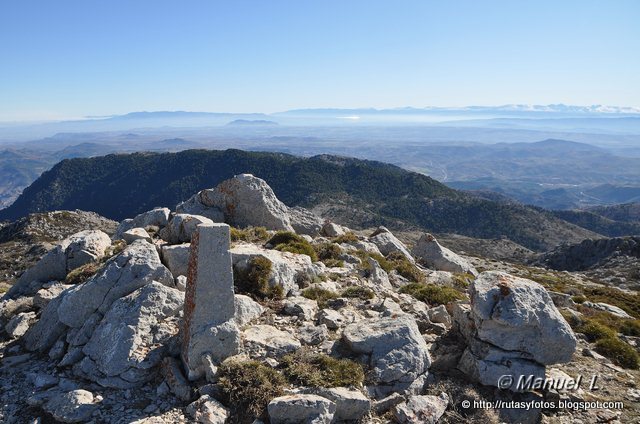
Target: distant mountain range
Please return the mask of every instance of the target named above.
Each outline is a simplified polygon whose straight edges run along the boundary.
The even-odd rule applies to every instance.
[[[299,205],[314,208],[324,216],[357,227],[384,225],[396,228],[417,228],[440,233],[456,233],[473,237],[494,238],[506,237],[531,249],[545,250],[563,241],[574,242],[599,235],[554,217],[551,213],[517,204],[507,204],[479,198],[452,189],[426,176],[383,163],[332,156],[318,156],[307,159],[284,154],[249,152],[236,150],[216,151],[191,150],[178,153],[144,153],[111,155],[93,158],[64,160],[45,173],[23,192],[14,204],[0,212],[0,219],[14,219],[32,212],[63,209],[77,209],[93,211],[110,218],[119,220],[158,206],[173,206],[199,190],[213,186],[236,174],[248,172],[267,180],[279,198],[289,205]]]

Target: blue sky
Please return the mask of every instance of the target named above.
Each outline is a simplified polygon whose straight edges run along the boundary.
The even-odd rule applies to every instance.
[[[67,0],[45,1],[0,1],[0,121],[63,118],[124,113],[141,110],[169,110],[267,112],[309,107],[371,107],[493,105],[512,103],[553,103],[640,106],[640,1],[426,1],[299,1],[259,1]]]

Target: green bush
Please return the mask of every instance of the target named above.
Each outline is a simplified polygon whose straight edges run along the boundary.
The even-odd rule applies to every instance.
[[[613,338],[617,337],[616,331],[592,318],[588,318],[583,321],[583,324],[577,327],[577,331],[584,334],[589,341],[592,342],[605,338]]]
[[[434,285],[434,284],[412,283],[403,286],[400,290],[401,293],[405,293],[410,295],[417,299],[433,306],[444,304],[454,301],[466,299],[464,295],[451,287]]]
[[[606,337],[597,341],[595,345],[595,350],[599,353],[609,358],[616,364],[626,368],[634,369],[638,369],[640,362],[640,356],[634,348],[628,344],[614,336],[615,337]]]
[[[308,298],[306,299],[316,300],[318,304],[321,308],[325,307],[328,300],[335,299],[339,296],[335,292],[317,287],[312,287],[305,289],[301,292],[303,297]]]
[[[352,232],[349,232],[345,234],[332,239],[333,242],[338,244],[355,242],[359,241],[359,240],[356,234]]]
[[[626,319],[628,320],[623,320],[619,327],[619,331],[623,334],[629,336],[640,337],[640,320],[630,320]]]
[[[474,275],[467,273],[453,273],[452,278],[454,287],[459,290],[467,290],[471,283],[474,279]]]
[[[234,283],[239,293],[247,294],[259,300],[270,299],[281,299],[284,295],[282,287],[278,285],[272,287],[269,283],[270,276],[272,268],[272,264],[270,260],[261,256],[256,256],[250,260],[246,269],[234,269]]]
[[[242,241],[254,243],[263,242],[269,238],[269,234],[265,227],[249,227],[244,229],[240,229],[231,227],[230,231],[231,241]]]
[[[274,246],[274,249],[285,252],[300,254],[304,254],[310,257],[313,262],[316,262],[318,259],[317,255],[312,245],[302,237],[294,233],[286,231],[279,231],[266,243]]]
[[[287,355],[281,360],[284,367],[284,373],[291,382],[295,384],[313,387],[324,387],[328,388],[349,386],[358,387],[362,386],[364,379],[364,373],[361,365],[348,359],[337,359],[324,354],[314,353],[300,350],[293,354]]]
[[[267,404],[274,398],[284,394],[287,382],[283,375],[271,368],[256,361],[224,361],[220,367],[219,372],[220,377],[218,383],[224,395],[234,410],[235,415],[239,416],[239,422],[251,422],[254,417],[259,417],[264,415]]]
[[[340,258],[341,253],[342,255],[342,250],[337,244],[333,243],[321,243],[323,244],[314,245],[313,247],[319,260],[329,267],[344,267],[344,262]]]
[[[341,294],[342,297],[351,298],[357,298],[363,300],[367,300],[371,299],[375,297],[375,293],[370,289],[366,287],[360,286],[350,286],[343,290]]]

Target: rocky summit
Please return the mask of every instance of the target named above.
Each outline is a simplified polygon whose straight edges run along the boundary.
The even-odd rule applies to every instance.
[[[95,217],[86,226],[57,240],[11,283],[0,301],[0,421],[4,423],[358,423],[511,423],[636,422],[639,417],[640,311],[636,293],[600,284],[581,275],[469,256],[446,248],[432,234],[395,234],[385,227],[357,230],[320,218],[306,208],[286,206],[263,179],[242,173],[168,207],[158,207],[107,227]],[[624,401],[626,407],[556,408],[552,402]]]

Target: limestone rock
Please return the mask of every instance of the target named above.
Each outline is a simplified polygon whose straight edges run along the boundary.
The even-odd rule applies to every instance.
[[[316,394],[330,400],[335,403],[336,407],[334,418],[335,421],[358,421],[368,414],[372,405],[371,400],[367,398],[364,394],[357,390],[352,390],[345,387],[338,387],[334,388],[322,388],[317,390]]]
[[[78,328],[83,326],[91,314],[98,311],[101,315],[106,313],[114,301],[129,294],[153,281],[172,287],[175,283],[170,273],[161,263],[155,246],[143,240],[138,240],[126,248],[122,253],[108,261],[103,269],[85,283],[71,288],[64,292],[58,312],[61,321],[69,327]]]
[[[394,391],[399,392],[407,390],[415,380],[426,373],[431,363],[427,345],[422,337],[414,320],[406,315],[396,317],[374,318],[360,321],[346,326],[342,335],[342,339],[348,348],[355,353],[362,355],[362,359],[371,367],[371,378],[378,396],[384,396]]]
[[[246,351],[252,355],[261,356],[271,356],[278,357],[297,350],[301,347],[300,342],[289,333],[279,330],[275,327],[268,325],[256,325],[250,327],[243,332],[243,338]]]
[[[116,301],[101,321],[82,351],[95,363],[97,376],[111,377],[120,376],[134,386],[147,381],[153,377],[155,369],[167,352],[170,339],[176,336],[179,327],[178,316],[184,302],[184,293],[155,282],[151,283]],[[109,381],[105,380],[105,385],[109,386]]]
[[[88,421],[97,407],[94,401],[94,397],[92,393],[81,389],[55,395],[43,405],[43,409],[50,414],[57,420],[64,423],[71,423],[84,422]]]
[[[424,395],[410,396],[406,403],[398,404],[394,410],[394,415],[398,423],[403,424],[436,424],[440,418],[444,413],[448,405],[449,399],[446,393],[442,393],[440,396]]]
[[[597,303],[589,302],[585,302],[581,305],[588,307],[599,310],[607,312],[619,318],[626,319],[634,319],[629,314],[620,308],[616,306],[601,302]]]
[[[299,340],[303,343],[307,345],[318,345],[325,341],[328,338],[329,334],[327,326],[325,324],[317,325],[310,324],[306,324],[298,328],[296,333]]]
[[[239,294],[234,295],[235,309],[235,320],[239,326],[243,326],[247,324],[253,320],[258,318],[264,312],[264,308],[260,304],[256,302],[248,296]]]
[[[574,333],[554,305],[545,288],[533,281],[512,276],[503,272],[489,271],[479,275],[471,285],[469,289],[472,307],[471,316],[475,324],[478,338],[504,350],[524,352],[533,360],[543,365],[556,363],[569,362],[575,350],[577,342]]]
[[[297,394],[278,397],[272,400],[268,405],[268,412],[271,424],[324,424],[332,422],[336,409],[336,404],[323,397],[309,394]]]
[[[239,269],[246,269],[253,258],[259,256],[263,257],[270,260],[272,265],[271,274],[269,280],[270,285],[274,286],[278,285],[282,287],[285,294],[298,290],[298,281],[307,281],[312,279],[317,274],[309,256],[305,255],[266,249],[250,244],[239,244],[231,249],[234,268]]]
[[[274,192],[265,181],[250,174],[241,174],[224,181],[214,188],[201,191],[183,204],[178,205],[178,209],[185,209],[186,205],[195,205],[199,204],[205,207],[220,210],[224,215],[224,222],[237,227],[262,226],[272,230],[282,230],[293,231],[289,215],[288,207],[278,200]]]
[[[195,232],[198,225],[203,224],[213,224],[212,220],[203,216],[186,214],[176,214],[169,222],[167,226],[162,229],[159,234],[162,239],[171,244],[185,243],[191,241],[192,236]]]
[[[215,399],[208,395],[204,395],[186,407],[186,411],[197,423],[206,424],[224,424],[229,417],[229,410]]]
[[[318,306],[316,301],[300,296],[294,296],[285,299],[283,303],[283,312],[289,315],[297,316],[306,321],[313,320],[315,316],[318,311]]]
[[[320,324],[324,324],[330,329],[335,330],[345,326],[348,322],[347,318],[339,312],[332,309],[324,309],[319,312],[318,320]]]
[[[328,222],[323,225],[321,232],[324,236],[331,237],[338,237],[346,234],[349,230],[346,228],[335,223]]]
[[[177,277],[181,275],[187,276],[188,272],[189,259],[190,255],[190,245],[188,242],[183,244],[171,245],[163,245],[161,249],[163,263],[171,272],[174,277]]]
[[[137,240],[141,239],[151,243],[152,239],[148,232],[143,228],[138,227],[125,231],[122,235],[122,239],[124,239],[127,244],[130,244]]]
[[[412,253],[418,261],[431,268],[436,270],[460,273],[469,273],[475,276],[477,272],[473,266],[465,259],[445,247],[441,246],[435,238],[430,234],[423,234],[413,249]]]
[[[387,256],[392,253],[398,253],[404,255],[411,263],[416,262],[404,244],[398,239],[386,228],[381,226],[369,237],[369,241],[375,244],[383,255]]]
[[[291,224],[295,232],[299,234],[306,235],[315,236],[319,234],[322,228],[323,223],[323,219],[314,214],[310,211],[304,208],[296,206],[288,209]]]
[[[126,219],[120,223],[113,237],[113,240],[122,239],[123,233],[133,228],[141,228],[146,229],[147,227],[154,226],[161,228],[165,227],[169,221],[170,211],[168,208],[155,208],[155,209],[142,213],[131,219]]]
[[[107,234],[98,230],[86,230],[74,234],[63,241],[50,251],[31,268],[24,272],[3,298],[8,299],[14,299],[19,296],[32,295],[40,289],[43,283],[53,280],[63,280],[68,272],[78,267],[101,258],[107,248],[111,245],[111,240]],[[35,281],[41,284],[30,284]]]
[[[206,217],[210,219],[214,222],[224,222],[225,217],[223,211],[214,204],[213,193],[213,189],[206,189],[197,193],[190,198],[176,206],[176,213],[198,215]]]
[[[33,324],[36,320],[36,314],[33,312],[23,312],[16,315],[9,321],[5,327],[5,330],[10,337],[17,338],[22,336],[26,333],[32,323]]]

